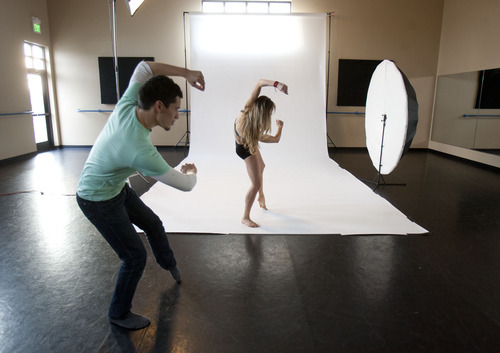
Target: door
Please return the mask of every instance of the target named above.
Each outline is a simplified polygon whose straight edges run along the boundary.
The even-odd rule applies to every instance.
[[[28,83],[30,94],[31,106],[33,113],[33,124],[35,136],[35,141],[39,152],[49,150],[54,148],[53,136],[50,109],[49,95],[48,91],[47,66],[44,47],[31,43],[25,42],[24,48],[26,64],[28,71]]]

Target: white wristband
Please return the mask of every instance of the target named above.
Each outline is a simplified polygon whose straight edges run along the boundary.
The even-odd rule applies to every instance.
[[[143,85],[149,78],[153,77],[153,73],[150,67],[145,61],[141,61],[136,67],[133,73],[129,82],[129,84],[131,84],[135,82],[139,82]]]
[[[182,191],[191,191],[195,186],[197,181],[197,177],[195,173],[184,174],[184,173],[178,171],[173,168],[172,167],[169,171],[162,175],[158,176],[151,176],[155,179],[165,184],[175,188]]]

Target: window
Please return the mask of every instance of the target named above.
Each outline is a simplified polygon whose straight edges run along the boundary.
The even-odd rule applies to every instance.
[[[45,61],[45,51],[43,47],[33,44],[26,42],[24,44],[24,50],[25,56],[26,66],[29,70],[44,71],[46,70]]]
[[[273,14],[287,14],[291,13],[291,1],[224,1],[202,0],[202,11],[205,13],[229,13],[233,14],[244,13],[262,14],[266,13]]]

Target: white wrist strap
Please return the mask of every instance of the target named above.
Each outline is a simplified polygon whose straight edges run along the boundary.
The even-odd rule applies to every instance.
[[[182,191],[191,191],[195,186],[197,181],[197,177],[195,173],[184,174],[184,173],[178,171],[173,168],[172,167],[169,171],[162,175],[158,176],[153,176],[153,178],[165,184],[175,188]]]

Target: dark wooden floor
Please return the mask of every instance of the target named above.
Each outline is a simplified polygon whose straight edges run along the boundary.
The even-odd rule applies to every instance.
[[[500,352],[500,170],[481,166],[428,151],[412,151],[403,157],[395,171],[385,179],[389,183],[406,183],[406,186],[381,186],[376,191],[417,223],[430,231],[429,235],[407,236],[286,236],[202,235],[170,234],[169,238],[176,255],[183,278],[182,284],[176,285],[169,274],[159,268],[151,254],[135,298],[133,311],[150,316],[152,324],[144,330],[128,332],[109,325],[106,315],[119,264],[115,254],[80,212],[73,196],[78,177],[88,153],[87,149],[67,148],[37,155],[29,160],[14,162],[0,167],[0,193],[27,192],[0,197],[0,289],[0,353],[73,352],[439,352]],[[335,150],[330,155],[344,168],[360,179],[372,179],[376,173],[365,150]],[[185,150],[163,150],[165,158],[174,165],[180,161]],[[148,186],[141,180],[135,180],[137,190]]]

